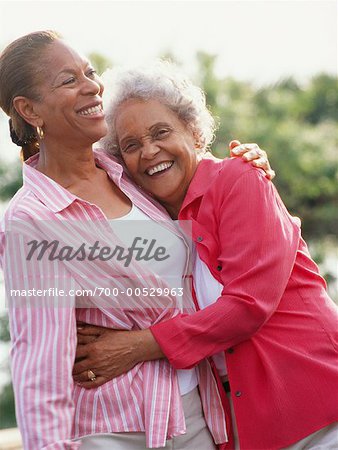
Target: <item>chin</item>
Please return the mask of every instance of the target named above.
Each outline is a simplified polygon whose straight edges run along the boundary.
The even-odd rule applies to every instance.
[[[93,140],[94,138],[93,142],[97,142],[98,141],[106,135],[108,130],[107,129],[103,129],[99,131],[94,135],[93,136]]]

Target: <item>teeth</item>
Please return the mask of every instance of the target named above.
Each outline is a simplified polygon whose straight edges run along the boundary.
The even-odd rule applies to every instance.
[[[102,106],[100,105],[97,106],[88,108],[88,109],[80,111],[79,114],[82,115],[93,115],[98,113],[102,111]]]
[[[147,171],[148,174],[151,175],[169,168],[173,165],[173,162],[164,162],[166,163],[162,163],[148,170]]]

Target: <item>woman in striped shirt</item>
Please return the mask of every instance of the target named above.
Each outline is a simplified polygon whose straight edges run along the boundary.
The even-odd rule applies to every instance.
[[[91,391],[73,383],[72,370],[76,347],[76,321],[124,330],[141,330],[186,310],[191,312],[195,306],[187,290],[181,300],[171,292],[170,277],[156,273],[159,263],[153,266],[142,264],[134,258],[125,265],[125,258],[106,258],[112,242],[126,244],[125,239],[112,224],[117,218],[131,216],[165,230],[165,241],[176,256],[170,269],[177,282],[183,283],[189,267],[188,244],[167,213],[136,187],[123,172],[122,166],[102,153],[93,150],[93,144],[105,135],[107,130],[102,104],[103,85],[90,63],[62,41],[55,32],[34,32],[15,41],[4,50],[0,57],[0,106],[11,119],[11,133],[13,141],[23,147],[23,186],[12,199],[1,223],[0,252],[8,302],[12,343],[11,358],[18,424],[23,437],[24,448],[30,450],[44,449],[109,448],[135,449],[149,447],[210,449],[227,441],[224,412],[217,382],[210,365],[206,360],[190,371],[175,371],[165,358],[136,364],[127,373]],[[95,383],[95,368],[87,367],[86,378]],[[162,293],[154,298],[148,295],[150,289]],[[138,346],[142,350],[144,338],[140,331]],[[164,275],[170,271],[165,264],[161,270]]]

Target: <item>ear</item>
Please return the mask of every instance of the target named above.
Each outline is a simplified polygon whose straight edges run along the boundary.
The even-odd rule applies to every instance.
[[[35,128],[39,126],[39,127],[43,127],[43,121],[41,117],[37,113],[35,110],[35,102],[28,98],[23,96],[18,96],[13,99],[13,103],[14,107],[17,112],[24,120]]]
[[[192,130],[192,133],[195,145],[195,148],[200,149],[203,147],[201,142],[201,138],[200,135],[194,127]]]

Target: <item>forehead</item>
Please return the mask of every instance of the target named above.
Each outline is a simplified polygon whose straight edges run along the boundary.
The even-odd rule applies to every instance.
[[[88,60],[77,52],[71,47],[61,40],[57,40],[48,46],[44,54],[46,60],[45,62],[47,70],[51,70],[55,73],[61,71],[65,69],[75,69],[81,67],[88,64]]]
[[[122,131],[127,132],[138,131],[140,128],[147,129],[159,122],[165,122],[172,125],[181,126],[183,125],[175,113],[164,104],[157,100],[148,100],[148,101],[136,99],[132,99],[126,101],[119,106],[117,111],[117,115],[115,123],[118,134]]]

